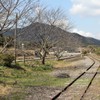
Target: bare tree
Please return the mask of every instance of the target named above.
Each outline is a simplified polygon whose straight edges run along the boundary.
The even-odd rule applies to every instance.
[[[0,0],[0,37],[3,38],[3,33],[4,29],[8,28],[10,25],[10,23],[11,25],[13,21],[9,21],[12,19],[8,18],[12,15],[12,13],[18,4],[18,1],[14,2],[11,2],[11,0],[5,1],[7,0]],[[3,43],[2,42],[2,44],[3,44]]]
[[[34,33],[35,35],[34,44],[39,50],[41,56],[42,62],[42,64],[45,64],[45,60],[47,55],[52,48],[57,46],[57,44],[61,44],[59,43],[63,42],[63,38],[62,40],[63,34],[62,30],[65,26],[67,29],[69,28],[69,24],[67,22],[66,25],[63,23],[62,25],[62,20],[64,20],[68,21],[68,19],[66,19],[66,17],[62,11],[62,10],[58,8],[57,10],[52,9],[52,10],[43,9],[39,9],[38,13],[37,14],[38,19],[37,23],[38,22],[35,27],[35,30],[38,30]]]
[[[31,17],[31,10],[32,12],[35,7],[35,3],[33,3],[37,0],[23,0],[25,1],[19,0],[0,0],[0,31],[3,31],[1,30],[12,28],[16,22],[16,17],[15,17],[17,12],[18,16],[18,20],[21,21],[25,20],[26,22],[25,17],[28,16],[30,14]],[[20,23],[21,25],[21,22]]]
[[[53,46],[54,48],[54,46],[56,43],[56,39],[54,39],[58,37],[57,36],[59,35],[55,34],[55,30],[54,26],[50,26],[46,24],[42,23],[35,23],[34,29],[35,27],[34,31],[35,29],[34,37],[32,38],[34,38],[33,42],[35,47],[38,48],[40,55],[41,60],[42,58],[42,64],[45,64],[45,60],[46,56],[49,52],[49,51]]]
[[[16,22],[16,12],[18,15],[18,20],[19,24],[18,22],[18,27],[21,27],[29,24],[28,19],[29,14],[30,16],[34,16],[32,15],[31,14],[33,10],[34,8],[35,10],[35,4],[37,3],[34,3],[38,0],[23,0],[25,1],[21,0],[0,0],[0,37],[3,38],[3,33],[4,35],[5,31],[10,31],[8,30],[13,29]],[[6,44],[5,43],[3,50],[2,48],[1,53],[7,45],[11,42],[11,40]]]
[[[67,43],[66,42],[66,38],[67,40],[65,33],[66,35],[66,31],[67,33],[72,27],[72,26],[69,21],[69,20],[65,14],[64,11],[59,8],[58,9],[54,9],[50,10],[45,14],[46,18],[46,22],[50,25],[56,26],[57,27],[63,30],[59,30],[56,32],[60,34],[57,34],[60,36],[59,40],[56,41],[56,45],[54,49],[52,49],[54,53],[55,57],[56,55],[57,60],[61,60],[60,59],[63,55],[63,53],[66,49]]]
[[[67,31],[72,27],[70,23],[68,18],[67,17],[65,13],[61,8],[56,8],[58,9],[52,9],[48,10],[45,14],[45,16],[46,20],[45,18],[46,22],[50,25],[53,25],[60,28],[64,30],[68,30]]]

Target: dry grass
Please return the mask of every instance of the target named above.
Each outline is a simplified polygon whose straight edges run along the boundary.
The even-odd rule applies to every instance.
[[[75,57],[77,58],[73,58],[59,61],[55,64],[54,63],[54,67],[58,68],[62,67],[61,68],[67,67],[71,67],[74,66],[79,65],[80,61],[84,59],[84,57]]]
[[[95,54],[91,54],[92,56],[100,60],[100,55]]]
[[[54,68],[62,68],[70,66],[74,66],[75,62],[71,63],[73,62],[61,61],[59,61],[54,64]]]
[[[4,86],[0,85],[0,96],[7,95],[11,93],[12,89],[12,87],[8,86]]]
[[[54,68],[62,68],[74,66],[78,64],[80,60],[84,59],[82,58],[73,58],[75,59],[71,59],[67,60],[69,59],[57,61],[58,60],[48,60],[47,63],[52,64]]]

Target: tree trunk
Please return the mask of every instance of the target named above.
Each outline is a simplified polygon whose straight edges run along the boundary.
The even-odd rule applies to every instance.
[[[45,65],[45,63],[46,53],[45,50],[42,58],[42,64]]]
[[[4,39],[3,34],[0,34],[0,40],[1,38],[0,43],[0,44],[3,48],[4,43]]]

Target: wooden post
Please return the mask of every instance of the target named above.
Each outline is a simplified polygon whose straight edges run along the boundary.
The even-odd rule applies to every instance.
[[[16,55],[17,57],[16,53],[17,43],[17,25],[18,19],[18,15],[16,13],[16,19],[15,28],[14,41],[14,50],[15,48],[14,52],[15,60],[15,65],[16,63]]]
[[[25,64],[25,50],[24,52],[25,48],[24,50],[24,44],[22,42],[22,46],[23,58],[24,66]]]

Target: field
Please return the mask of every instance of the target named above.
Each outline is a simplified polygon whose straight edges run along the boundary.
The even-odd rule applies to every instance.
[[[60,91],[73,80],[81,73],[85,71],[88,66],[90,66],[92,62],[87,56],[83,56],[83,58],[81,55],[74,53],[70,54],[72,53],[67,54],[69,57],[72,57],[71,59],[68,58],[64,59],[58,61],[54,56],[50,56],[50,55],[46,57],[46,64],[44,65],[41,64],[41,60],[37,58],[34,58],[33,60],[34,54],[33,56],[33,51],[25,51],[27,52],[27,56],[25,58],[25,64],[23,61],[23,56],[20,52],[18,53],[19,57],[17,57],[17,60],[16,67],[13,63],[12,65],[14,65],[12,67],[0,66],[0,99],[3,100],[9,100],[7,99],[14,100],[35,100],[33,99],[37,100],[41,98],[41,100],[45,99],[48,100],[54,96],[54,95]],[[86,78],[88,79],[83,78],[78,81],[77,82],[75,86],[76,88],[78,84],[85,85],[90,81],[90,78]],[[100,59],[99,56],[97,56],[94,54],[91,55],[94,56],[99,59]],[[71,56],[76,55],[77,55],[79,56],[73,57]],[[13,49],[9,50],[12,51],[13,51]]]
[[[0,67],[0,88],[1,86],[0,94],[1,98],[5,99],[8,98],[12,98],[12,100],[20,99],[25,97],[27,93],[29,87],[45,87],[45,88],[47,87],[51,89],[54,88],[59,89],[63,87],[67,84],[72,80],[66,70],[71,69],[69,68],[73,69],[78,63],[78,61],[80,58],[74,58],[75,59],[65,60],[58,61],[56,60],[48,60],[46,61],[46,65],[41,65],[39,60],[29,61],[27,61],[25,66],[24,67],[23,62],[18,62],[16,68],[12,68],[1,66]],[[84,59],[85,58],[81,58],[82,59]],[[75,69],[76,71],[76,68]]]

